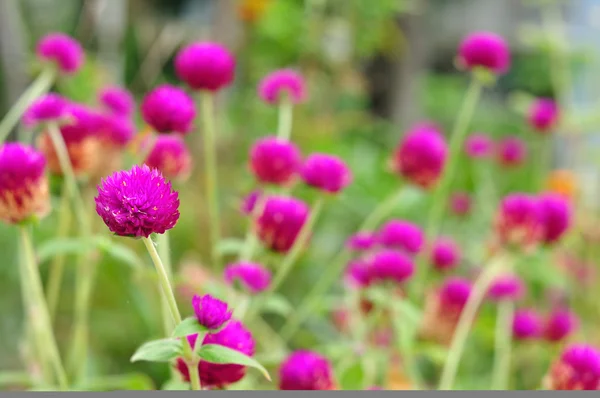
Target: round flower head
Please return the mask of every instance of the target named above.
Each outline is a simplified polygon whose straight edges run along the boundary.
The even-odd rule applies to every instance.
[[[399,220],[392,220],[385,224],[379,232],[379,242],[386,247],[400,249],[412,254],[416,254],[420,252],[424,244],[424,236],[420,227],[407,221]]]
[[[600,350],[592,346],[585,344],[571,344],[565,348],[558,360],[553,363],[544,384],[547,389],[554,390],[600,390]]]
[[[19,223],[31,217],[44,217],[50,210],[48,183],[45,173],[46,162],[44,156],[31,147],[18,143],[6,143],[0,146],[0,220],[9,223]]]
[[[200,90],[216,91],[230,84],[234,78],[236,62],[232,54],[225,48],[219,44],[208,42],[201,42],[191,44],[181,50],[177,55],[175,59],[175,70],[178,77],[193,89]]]
[[[243,214],[247,215],[251,215],[254,210],[259,198],[261,195],[261,191],[257,190],[250,192],[242,201],[240,210]]]
[[[273,72],[266,76],[260,83],[258,89],[259,97],[268,104],[275,105],[279,103],[285,97],[294,104],[298,104],[304,102],[306,98],[306,84],[303,77],[296,71],[288,69],[281,69]]]
[[[50,93],[40,97],[31,104],[23,115],[22,119],[25,125],[31,128],[38,124],[54,121],[59,122],[64,119],[67,113],[68,100],[58,94]]]
[[[109,86],[101,90],[98,96],[99,100],[104,108],[114,115],[128,117],[133,114],[135,107],[135,101],[131,93],[124,88],[116,86]]]
[[[527,149],[526,145],[523,141],[516,137],[507,137],[500,141],[497,146],[497,156],[498,160],[502,165],[510,167],[515,166],[519,166],[524,162],[527,155]]]
[[[422,127],[420,126],[408,132],[401,141],[395,152],[393,160],[393,169],[414,184],[426,189],[432,187],[440,177],[443,171],[447,156],[447,145],[443,136],[436,130],[430,127]]]
[[[465,141],[465,151],[468,156],[474,159],[487,158],[491,156],[493,152],[494,148],[494,143],[491,138],[484,134],[478,133],[469,136]]]
[[[174,227],[179,218],[179,202],[178,193],[172,190],[170,182],[166,181],[159,171],[155,169],[150,169],[147,165],[139,166],[135,165],[131,170],[117,172],[104,179],[98,189],[98,195],[95,199],[97,212],[111,231],[118,236],[147,237],[154,233],[161,234]]]
[[[104,143],[117,148],[123,148],[132,141],[136,130],[134,123],[128,118],[118,115],[104,115],[103,118],[104,124],[102,132],[103,132]]]
[[[450,202],[450,207],[453,213],[458,216],[464,216],[470,213],[471,207],[471,198],[468,193],[462,192],[457,192],[451,195]]]
[[[431,263],[433,264],[434,268],[440,271],[446,271],[455,268],[460,263],[461,257],[460,249],[454,240],[447,238],[439,238],[435,243],[431,255]]]
[[[361,259],[351,261],[347,266],[345,273],[345,279],[348,285],[353,288],[363,288],[368,287],[371,283],[373,279],[373,268],[371,263]]]
[[[301,165],[301,154],[298,148],[293,143],[273,137],[266,137],[258,140],[251,149],[250,154],[250,167],[256,177],[260,182],[280,185],[288,183],[295,177],[299,170]]]
[[[475,32],[468,35],[460,44],[458,51],[459,62],[461,66],[469,70],[478,67],[483,67],[498,75],[506,73],[510,67],[511,59],[509,48],[505,40],[499,35],[489,32]]]
[[[534,101],[529,110],[528,115],[528,122],[533,129],[541,133],[547,133],[555,127],[558,121],[559,115],[559,111],[557,103],[553,100],[548,98],[540,98]]]
[[[346,246],[352,250],[357,251],[363,251],[368,250],[374,247],[377,243],[377,238],[375,234],[371,232],[358,232],[350,237],[346,242]]]
[[[145,162],[149,167],[158,169],[166,178],[173,180],[185,180],[190,176],[192,165],[192,157],[182,137],[177,135],[159,135],[154,142],[153,147],[146,159]]]
[[[185,134],[191,132],[193,121],[196,115],[195,105],[191,97],[183,90],[177,87],[166,84],[157,87],[145,96],[141,105],[141,111],[144,121],[159,133],[176,133]]]
[[[39,59],[54,63],[60,71],[66,74],[72,74],[79,70],[83,63],[85,55],[81,46],[74,38],[62,33],[50,33],[45,36],[38,42],[36,52]]]
[[[374,255],[371,261],[372,272],[374,281],[382,282],[389,281],[400,283],[404,282],[412,276],[415,270],[414,264],[411,258],[407,255],[401,252],[389,249],[384,249]]]
[[[544,243],[554,243],[560,240],[560,239],[568,229],[571,223],[571,211],[568,201],[562,196],[558,194],[548,193],[540,196],[539,201],[540,210],[542,214],[542,219],[544,232],[543,239]]]
[[[444,282],[439,291],[439,298],[442,304],[442,308],[443,308],[452,312],[456,312],[460,313],[466,304],[470,296],[472,289],[472,282],[466,279],[458,277],[451,277]]]
[[[509,300],[513,301],[521,299],[525,293],[525,285],[521,279],[517,276],[512,274],[505,274],[497,277],[492,283],[488,292],[488,297],[494,301]]]
[[[541,335],[543,327],[543,322],[539,315],[534,311],[530,309],[520,309],[515,312],[512,325],[513,337],[517,340],[529,340],[537,338]]]
[[[546,320],[544,327],[544,338],[549,341],[554,342],[562,341],[577,330],[579,326],[579,320],[577,315],[567,309],[558,308],[553,311]]]
[[[301,169],[301,175],[304,182],[308,185],[332,194],[338,193],[348,185],[352,180],[352,173],[343,160],[336,156],[316,153],[308,156]]]
[[[335,389],[334,373],[331,364],[326,358],[319,354],[314,352],[302,350],[298,350],[289,355],[280,366],[279,373],[280,380],[279,385],[279,390],[331,390]]]
[[[257,222],[258,235],[261,240],[268,248],[277,252],[286,252],[291,248],[308,217],[309,213],[309,207],[302,201],[294,198],[278,196],[272,196],[265,200],[264,208]]]
[[[240,352],[248,356],[253,356],[255,351],[255,342],[250,331],[246,329],[240,321],[231,319],[223,329],[216,333],[210,333],[205,336],[201,345],[214,344],[224,346]],[[230,384],[235,383],[243,378],[246,371],[246,367],[235,364],[227,364],[223,365],[200,361],[198,367],[202,388],[222,388]],[[176,366],[185,381],[189,382],[190,380],[188,367],[182,358],[178,358]],[[188,339],[194,348],[197,339],[197,335],[188,336]]]
[[[247,290],[253,294],[257,294],[267,289],[271,282],[272,276],[270,271],[262,265],[248,262],[238,262],[240,263],[231,264],[226,267],[224,271],[224,279],[228,284],[232,284],[237,281]]]
[[[496,233],[499,239],[502,244],[508,244],[526,246],[532,245],[538,242],[542,237],[543,232],[542,215],[537,198],[526,194],[516,193],[506,196],[501,202],[500,207],[496,217],[495,226]]]
[[[192,305],[198,322],[209,330],[215,330],[220,328],[224,325],[231,319],[232,313],[229,309],[227,303],[213,297],[207,294],[202,297],[195,295],[192,300]]]

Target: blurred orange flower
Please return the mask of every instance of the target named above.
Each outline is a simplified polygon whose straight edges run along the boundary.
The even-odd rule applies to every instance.
[[[272,1],[268,0],[240,0],[238,8],[238,14],[241,20],[245,21],[250,23],[255,22],[261,18],[264,14],[268,4]]]
[[[575,175],[572,171],[566,170],[553,170],[548,176],[546,182],[546,188],[550,191],[564,196],[569,199],[573,199],[577,193],[578,186],[577,185],[577,180]]]

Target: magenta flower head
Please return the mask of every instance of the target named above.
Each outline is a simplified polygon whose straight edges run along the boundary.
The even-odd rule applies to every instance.
[[[293,143],[279,139],[275,137],[265,137],[258,140],[251,149],[250,154],[250,167],[259,182],[281,185],[291,182],[298,172],[301,166],[301,154],[299,149]]]
[[[212,331],[222,328],[232,317],[232,311],[228,309],[228,304],[207,294],[201,297],[195,294],[192,300],[192,304],[196,318],[200,324],[209,330]]]
[[[157,169],[161,172],[163,176],[171,180],[178,180],[182,181],[187,179],[191,173],[192,163],[192,157],[182,137],[178,135],[159,135],[155,140],[152,149],[146,158],[145,162],[149,167]]]
[[[157,169],[150,169],[147,165],[139,166],[135,165],[130,171],[118,171],[104,179],[98,187],[98,195],[95,199],[97,212],[108,227],[110,231],[119,236],[141,237],[148,237],[153,233],[161,234],[174,227],[179,218],[179,202],[178,193],[172,190],[171,185]]]
[[[496,216],[495,227],[496,233],[499,239],[500,243],[509,245],[528,246],[534,245],[539,242],[543,235],[543,215],[539,204],[537,198],[526,194],[516,193],[506,196],[501,202],[500,207]]]
[[[539,196],[539,205],[541,210],[544,233],[543,237],[543,241],[548,244],[557,242],[564,235],[571,225],[571,211],[569,203],[567,199],[561,195],[552,193],[547,193]]]
[[[178,77],[194,90],[201,90],[216,91],[230,84],[234,78],[236,63],[232,54],[225,48],[217,43],[205,42],[201,42],[191,44],[181,50],[177,55],[175,59],[175,70]]]
[[[381,229],[379,233],[379,241],[384,247],[399,249],[407,252],[411,254],[416,254],[420,252],[424,244],[424,235],[420,227],[407,221],[399,220],[392,220],[385,224]]]
[[[534,310],[528,309],[520,309],[515,312],[512,325],[513,337],[517,340],[529,340],[539,338],[543,330],[543,322],[539,315]]]
[[[61,72],[68,74],[72,74],[78,71],[83,64],[85,56],[81,46],[74,38],[62,33],[50,33],[45,36],[38,42],[36,51],[37,57],[43,61],[51,62],[55,64]]]
[[[309,213],[309,207],[302,201],[296,198],[279,196],[271,196],[265,200],[264,208],[260,216],[257,221],[257,227],[258,235],[261,240],[268,248],[277,252],[286,252],[291,248],[308,217]]]
[[[511,59],[509,48],[505,40],[500,36],[494,33],[488,32],[475,32],[468,35],[460,44],[458,51],[458,59],[461,66],[469,70],[478,67],[484,68],[492,72],[497,75],[505,74],[510,67]]]
[[[406,281],[414,274],[415,268],[413,261],[408,255],[399,251],[389,249],[385,249],[375,254],[371,260],[371,264],[373,279],[376,282],[391,282],[402,283]]]
[[[476,133],[469,136],[465,141],[465,151],[467,155],[471,158],[475,159],[486,158],[490,157],[493,153],[494,149],[494,143],[492,139],[488,136],[484,134],[480,133]]]
[[[470,296],[472,289],[472,282],[466,279],[458,277],[450,277],[444,282],[439,291],[439,296],[441,307],[454,313],[460,313],[466,304]]]
[[[491,300],[496,301],[508,300],[513,301],[519,300],[524,296],[526,288],[524,283],[518,276],[511,274],[505,274],[497,277],[492,283],[488,291],[488,296]]]
[[[361,259],[350,261],[350,263],[347,266],[345,273],[345,280],[349,287],[356,288],[365,288],[371,285],[374,275],[373,270],[372,263]]]
[[[352,182],[352,173],[344,161],[337,156],[315,153],[308,156],[301,169],[301,175],[304,182],[308,185],[332,194],[337,194]]]
[[[257,294],[267,289],[270,285],[272,277],[271,272],[265,267],[256,263],[242,262],[227,265],[224,271],[224,281],[230,285],[237,281],[248,291],[253,294]]]
[[[369,232],[359,232],[349,237],[345,245],[352,250],[357,251],[364,251],[369,250],[374,247],[377,243],[377,237],[375,233]]]
[[[546,320],[544,327],[544,338],[549,341],[554,342],[558,342],[563,340],[576,331],[579,327],[579,320],[576,314],[564,308],[558,308],[553,311]]]
[[[516,137],[506,137],[499,142],[497,146],[497,153],[496,155],[499,163],[504,166],[509,167],[515,167],[520,165],[524,162],[527,155],[527,146],[522,140]]]
[[[460,264],[461,257],[461,253],[460,249],[454,240],[446,237],[436,239],[431,255],[431,262],[437,271],[447,271],[453,269]]]
[[[46,162],[44,156],[33,148],[19,143],[6,143],[0,146],[0,220],[9,223],[20,223],[32,217],[41,218],[50,212],[50,205],[48,183],[45,172]]]
[[[60,123],[65,117],[67,113],[67,108],[69,103],[67,99],[57,94],[50,93],[40,97],[31,104],[25,112],[22,118],[23,121],[26,126],[31,128],[38,124],[54,121]]]
[[[559,359],[553,363],[547,376],[544,381],[545,387],[550,390],[600,390],[600,350],[590,345],[578,343],[580,344],[571,344],[564,349]]]
[[[298,350],[289,355],[280,366],[279,373],[279,390],[331,390],[335,389],[335,384],[334,373],[331,364],[326,358],[319,354],[311,351],[302,350]]]
[[[99,92],[98,98],[102,106],[110,113],[118,116],[127,117],[131,116],[133,114],[135,107],[135,101],[131,93],[124,88],[116,86],[107,86]]]
[[[146,95],[141,104],[141,111],[144,121],[159,133],[175,133],[186,134],[190,132],[193,126],[193,122],[196,115],[195,105],[191,97],[184,90],[171,85],[165,84],[157,87],[152,91]]]
[[[559,118],[559,109],[557,104],[554,100],[547,98],[540,98],[535,100],[531,106],[528,113],[528,124],[536,131],[542,133],[549,133],[556,125]]]
[[[221,345],[240,352],[248,356],[253,356],[255,352],[255,342],[250,331],[246,329],[240,321],[232,319],[219,332],[206,334],[202,342],[203,345],[212,344]],[[246,370],[245,366],[233,364],[227,364],[223,365],[200,361],[198,367],[202,388],[222,388],[230,384],[236,383],[244,377]],[[190,381],[188,366],[182,358],[177,359],[176,367],[183,377],[186,382]],[[190,335],[188,340],[194,348],[197,339],[197,335]]]
[[[241,203],[240,209],[243,214],[247,215],[251,215],[254,210],[257,203],[262,193],[258,190],[254,190],[248,194],[243,199]]]
[[[404,136],[396,150],[393,159],[393,169],[409,181],[416,185],[426,189],[430,188],[437,182],[441,175],[446,161],[448,151],[446,141],[440,132],[427,125],[422,126],[420,125],[411,130]]]
[[[268,75],[259,83],[258,92],[260,98],[268,104],[277,105],[285,96],[291,103],[296,104],[304,102],[306,98],[306,84],[304,78],[296,71],[289,69],[283,69],[272,72]]]
[[[450,201],[450,208],[453,213],[458,216],[464,216],[470,213],[472,205],[471,197],[468,193],[464,192],[456,192],[451,195]]]
[[[118,148],[123,148],[131,142],[135,134],[136,128],[132,120],[126,117],[114,114],[109,115],[103,115],[103,121],[104,125],[102,130],[104,142],[110,146]]]

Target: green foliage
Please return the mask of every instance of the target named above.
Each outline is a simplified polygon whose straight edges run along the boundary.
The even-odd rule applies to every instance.
[[[266,379],[270,381],[271,379],[269,373],[262,365],[252,358],[238,351],[221,345],[211,344],[202,344],[197,351],[198,356],[203,360],[210,363],[221,364],[235,364],[247,366],[259,370]]]
[[[143,361],[158,362],[169,362],[182,355],[182,346],[180,340],[169,338],[158,340],[150,341],[141,345],[131,358],[131,362]]]
[[[206,333],[207,329],[202,325],[198,321],[195,317],[190,317],[185,319],[179,324],[175,328],[172,333],[172,337],[184,337],[195,334],[199,334]]]

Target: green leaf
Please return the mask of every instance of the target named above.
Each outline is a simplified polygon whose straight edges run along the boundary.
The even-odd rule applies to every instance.
[[[245,241],[240,239],[234,238],[227,238],[229,239],[224,239],[220,241],[217,245],[216,251],[221,255],[235,255],[240,253],[245,245]]]
[[[185,337],[189,335],[200,333],[204,333],[208,330],[202,325],[201,325],[195,317],[190,317],[183,320],[180,324],[176,326],[172,334],[172,337]]]
[[[242,365],[254,368],[260,371],[267,380],[271,381],[271,378],[268,372],[262,365],[252,358],[240,352],[224,346],[213,344],[207,344],[200,347],[197,352],[200,358],[210,363],[221,364],[235,364]]]
[[[293,306],[284,296],[275,294],[270,296],[264,304],[261,310],[264,313],[270,313],[278,315],[285,317],[291,314],[293,310]]]
[[[156,340],[145,343],[137,349],[131,358],[131,362],[141,361],[158,362],[169,362],[177,357],[182,355],[182,349],[181,342],[178,340],[169,338],[167,339]]]
[[[363,390],[363,381],[365,377],[365,371],[363,368],[364,363],[361,360],[356,363],[351,365],[343,370],[341,375],[340,380],[341,387],[345,390]]]
[[[98,245],[102,251],[111,257],[121,262],[130,266],[134,269],[138,270],[144,267],[144,263],[139,257],[134,250],[127,246],[123,244],[117,243],[109,239],[98,239]]]
[[[97,242],[93,239],[73,238],[56,238],[44,242],[38,246],[37,251],[38,260],[40,264],[58,255],[81,254],[93,249],[97,246]]]

